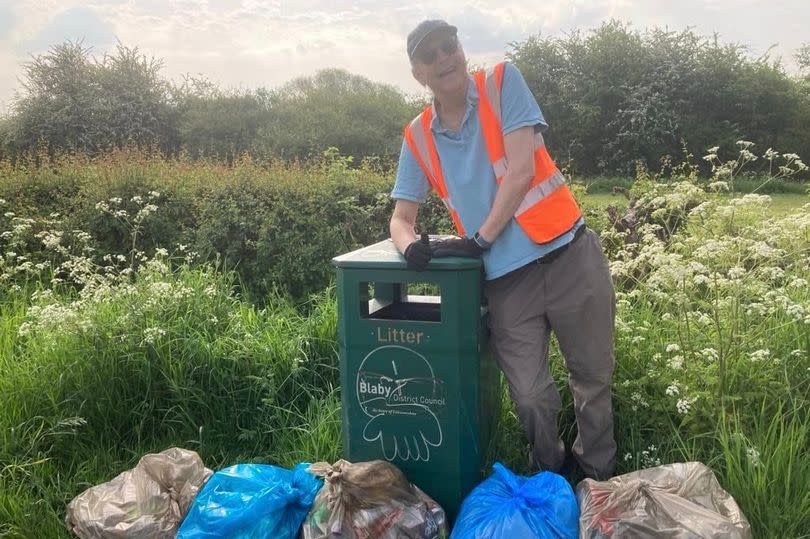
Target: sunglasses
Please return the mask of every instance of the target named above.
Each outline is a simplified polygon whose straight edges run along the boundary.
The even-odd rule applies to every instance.
[[[458,40],[456,36],[449,36],[436,46],[429,49],[421,49],[416,52],[414,56],[421,63],[429,65],[434,63],[437,59],[439,49],[447,55],[453,55],[458,49]]]

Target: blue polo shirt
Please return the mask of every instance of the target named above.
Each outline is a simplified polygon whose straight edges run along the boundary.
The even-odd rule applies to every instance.
[[[474,81],[470,76],[466,99],[466,111],[459,131],[444,129],[440,124],[438,116],[434,111],[431,127],[435,139],[445,181],[453,204],[467,233],[471,235],[482,226],[491,209],[497,190],[496,178],[487,154],[477,109],[479,96]],[[571,241],[582,219],[575,226],[573,230],[547,244],[537,244],[526,235],[513,218],[483,256],[486,278],[490,280],[504,275]],[[502,92],[502,127],[505,135],[525,126],[532,126],[538,131],[544,131],[548,128],[540,109],[519,71],[514,65],[507,63],[505,67]],[[425,201],[431,186],[407,145],[403,140],[395,185],[390,197],[421,203]]]

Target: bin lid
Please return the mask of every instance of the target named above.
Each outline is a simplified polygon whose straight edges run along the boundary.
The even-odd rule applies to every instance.
[[[390,238],[351,252],[332,258],[332,264],[339,268],[386,269],[407,269],[406,262],[403,256],[399,252]],[[432,259],[429,264],[428,270],[463,270],[480,268],[482,264],[481,259],[457,257],[444,257]],[[442,236],[431,236],[432,240]]]

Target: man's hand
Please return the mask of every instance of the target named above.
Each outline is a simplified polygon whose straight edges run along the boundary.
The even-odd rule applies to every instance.
[[[454,256],[458,257],[479,258],[485,250],[477,244],[473,238],[450,238],[448,239],[439,239],[431,242],[432,256],[437,258]]]
[[[431,249],[429,242],[428,235],[423,233],[420,239],[412,242],[405,250],[404,255],[407,262],[407,268],[411,270],[420,271],[424,271],[433,255]]]

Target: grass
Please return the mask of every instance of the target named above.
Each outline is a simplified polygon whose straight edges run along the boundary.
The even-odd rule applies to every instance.
[[[273,301],[272,308],[261,310],[232,296],[233,280],[212,270],[185,270],[175,275],[144,273],[135,284],[96,290],[95,299],[83,303],[67,290],[59,295],[59,320],[49,320],[46,310],[28,336],[19,333],[30,295],[26,289],[2,301],[3,336],[0,348],[0,534],[6,537],[67,537],[61,518],[67,502],[87,486],[105,481],[135,464],[142,455],[176,445],[199,451],[207,466],[216,468],[240,462],[274,462],[288,467],[300,461],[337,460],[339,453],[339,398],[335,385],[335,301],[322,298],[305,317],[284,300]]]
[[[340,456],[340,394],[334,385],[336,304],[330,292],[316,299],[305,318],[281,299],[263,311],[241,302],[227,291],[233,283],[211,271],[185,270],[177,275],[160,277],[176,291],[186,286],[195,292],[178,301],[169,294],[122,326],[117,322],[127,310],[137,310],[151,289],[149,277],[136,285],[136,293],[112,296],[81,315],[93,321],[92,331],[75,333],[68,328],[44,329],[29,339],[15,336],[25,314],[26,293],[6,298],[1,307],[4,339],[0,342],[0,430],[3,434],[0,467],[0,533],[13,538],[68,537],[61,520],[67,501],[87,487],[104,481],[133,466],[141,455],[177,445],[197,450],[212,469],[240,462],[266,462],[289,466],[302,461],[335,460]],[[810,522],[810,460],[806,452],[810,421],[798,398],[794,409],[762,407],[753,413],[719,409],[720,420],[704,430],[693,431],[664,406],[632,411],[634,387],[620,381],[635,376],[644,356],[626,353],[627,340],[619,335],[617,380],[615,402],[619,455],[632,454],[632,459],[619,459],[619,473],[664,462],[700,460],[709,464],[744,509],[759,537],[801,537]],[[498,460],[520,473],[527,473],[525,438],[505,391],[505,409],[488,460]],[[553,371],[565,402],[560,424],[570,446],[573,436],[573,410],[561,357],[555,344],[552,351]],[[144,332],[158,321],[167,332],[153,343],[142,343]],[[632,313],[640,322],[656,315],[642,306]],[[745,451],[757,446],[761,464],[753,464]],[[661,329],[660,342],[668,341],[667,331]],[[216,294],[204,292],[214,285]]]
[[[27,538],[68,537],[62,521],[66,504],[86,487],[103,482],[134,465],[142,455],[176,445],[196,450],[213,470],[240,462],[269,462],[289,467],[301,461],[336,460],[340,455],[340,390],[337,386],[337,305],[329,288],[301,307],[273,294],[262,308],[245,300],[235,276],[210,265],[170,264],[159,257],[144,264],[132,278],[116,276],[86,285],[52,284],[47,269],[37,277],[18,272],[0,292],[0,537]],[[618,290],[614,398],[619,473],[670,462],[700,460],[711,467],[748,516],[757,537],[806,537],[810,526],[810,332],[810,274],[806,262],[810,237],[805,195],[776,195],[768,208],[751,202],[728,208],[713,206],[691,227],[675,188],[658,186],[648,199],[664,201],[649,215],[674,236],[641,234],[637,243],[626,243],[611,230],[603,230],[603,243],[614,265]],[[505,391],[504,410],[489,456],[524,474],[527,470],[525,437]],[[575,435],[574,415],[563,359],[553,343],[551,355],[552,372],[563,399],[560,429],[569,447]],[[618,198],[609,194],[585,195],[585,205],[597,211]]]
[[[799,208],[805,204],[810,203],[810,195],[804,194],[776,193],[767,195],[772,199],[770,207],[773,216],[778,217],[783,216]],[[592,208],[597,209],[603,209],[610,205],[621,207],[627,207],[627,200],[622,194],[600,193],[588,193],[582,196],[583,203]]]

